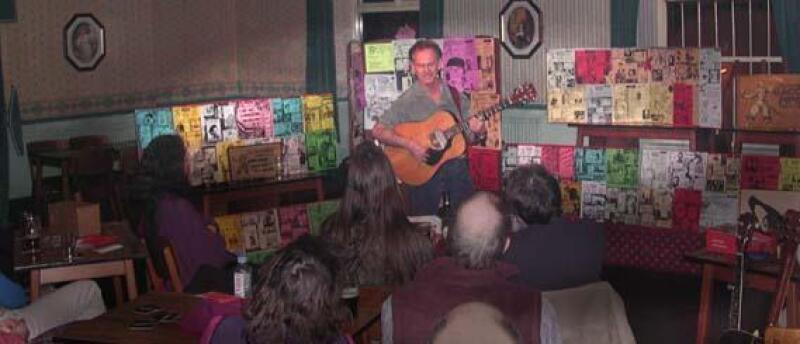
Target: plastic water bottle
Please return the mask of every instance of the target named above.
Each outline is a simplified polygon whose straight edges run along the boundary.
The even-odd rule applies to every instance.
[[[252,287],[251,280],[252,272],[251,268],[247,263],[247,259],[246,255],[239,255],[237,258],[237,265],[234,271],[234,293],[237,297],[244,298],[249,298],[251,295],[251,291]]]

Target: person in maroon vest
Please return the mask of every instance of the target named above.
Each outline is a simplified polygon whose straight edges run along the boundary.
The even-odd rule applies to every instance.
[[[508,281],[518,272],[514,266],[497,260],[510,244],[510,220],[503,212],[498,197],[487,193],[477,193],[462,204],[457,211],[454,225],[447,238],[448,256],[438,258],[422,268],[413,281],[396,290],[384,304],[382,315],[383,343],[425,343],[432,338],[436,324],[453,308],[465,302],[481,302],[491,305],[504,314],[519,333],[520,342],[549,344],[561,342],[555,313],[551,305],[542,301],[539,291]]]

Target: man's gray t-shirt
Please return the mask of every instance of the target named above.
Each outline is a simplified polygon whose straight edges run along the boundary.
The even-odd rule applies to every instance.
[[[397,124],[406,122],[419,121],[426,119],[434,112],[440,109],[446,110],[454,114],[458,115],[459,113],[448,87],[443,81],[440,82],[441,94],[441,99],[439,104],[435,103],[430,97],[424,87],[415,83],[396,100],[392,104],[390,108],[383,113],[378,122],[387,127],[392,127]],[[468,98],[464,94],[460,94],[462,114],[462,119],[469,115],[470,103]]]

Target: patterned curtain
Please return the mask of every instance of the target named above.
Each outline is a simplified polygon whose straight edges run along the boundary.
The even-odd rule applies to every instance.
[[[796,73],[800,73],[800,41],[798,41],[800,34],[800,1],[796,0],[773,0],[772,14],[775,20],[776,29],[778,36],[778,43],[782,52],[787,68],[787,72]]]
[[[639,0],[611,0],[611,47],[631,47],[636,46],[636,40]]]

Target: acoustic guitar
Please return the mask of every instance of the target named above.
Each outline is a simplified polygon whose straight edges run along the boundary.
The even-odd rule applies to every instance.
[[[475,117],[485,122],[493,114],[512,105],[530,102],[536,99],[537,93],[532,84],[524,84],[514,90],[511,95],[503,99],[496,105],[472,114],[460,121],[456,119],[456,115],[444,110],[438,110],[422,121],[402,123],[394,126],[394,131],[396,135],[412,140],[421,146],[428,148],[428,159],[424,162],[417,160],[411,152],[401,147],[385,146],[384,151],[390,162],[397,177],[405,183],[412,185],[420,185],[428,181],[444,163],[463,154],[467,145],[465,134],[469,129],[467,125],[469,117]]]

